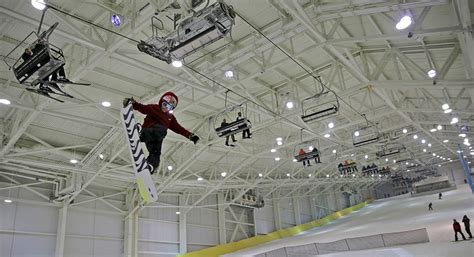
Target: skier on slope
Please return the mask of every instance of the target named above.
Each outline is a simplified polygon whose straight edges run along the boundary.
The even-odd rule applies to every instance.
[[[160,158],[163,139],[166,137],[168,128],[177,133],[191,140],[196,144],[200,140],[198,136],[188,131],[179,124],[172,112],[176,107],[178,103],[178,97],[172,92],[166,92],[161,97],[158,104],[142,104],[137,102],[132,98],[125,98],[123,102],[124,107],[131,103],[132,103],[133,108],[141,113],[146,115],[144,121],[142,130],[140,134],[140,138],[141,142],[144,142],[149,152],[149,156],[147,158],[147,162],[150,167],[150,173],[153,174],[160,164]]]

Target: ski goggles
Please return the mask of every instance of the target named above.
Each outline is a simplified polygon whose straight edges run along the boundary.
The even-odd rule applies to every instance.
[[[162,106],[165,110],[170,111],[172,111],[175,107],[174,105],[168,102],[164,101],[162,102]]]
[[[170,111],[176,108],[177,104],[177,102],[176,98],[170,95],[165,95],[162,99],[162,108],[167,109],[165,110]]]

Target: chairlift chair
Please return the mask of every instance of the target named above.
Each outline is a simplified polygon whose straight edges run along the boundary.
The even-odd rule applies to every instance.
[[[33,31],[14,48],[4,59],[8,66],[13,69],[16,79],[22,84],[30,86],[35,86],[42,81],[47,80],[48,77],[55,72],[65,64],[64,56],[62,50],[48,42],[49,37],[54,30],[59,25],[58,21],[47,30],[40,34]],[[24,60],[20,56],[13,65],[9,65],[5,60],[11,54],[27,40],[32,35],[36,35],[37,38],[32,45],[33,46],[33,54],[28,60]]]
[[[340,106],[339,102],[336,95],[330,91],[324,91],[312,96],[307,98],[303,100],[301,104],[302,108],[302,114],[301,119],[307,123],[325,119],[332,117],[338,114]]]
[[[318,160],[320,160],[320,154],[319,142],[320,141],[316,142],[317,147],[313,147],[318,151],[309,151],[304,154],[301,155],[299,154],[293,157],[297,160],[297,162],[309,161],[314,159],[319,156]],[[307,142],[303,142],[302,137],[302,129],[300,132],[300,135],[302,143],[301,143],[298,145],[297,145],[295,150],[298,151],[308,145],[308,140]]]
[[[227,109],[227,94],[226,92],[225,105],[225,110],[215,116],[214,126],[216,133],[219,137],[225,137],[230,136],[251,128],[252,126],[251,122],[247,118],[247,103],[232,106]],[[234,112],[235,109],[238,109],[242,114],[242,119],[231,122],[224,126],[216,127],[216,123],[221,120],[229,113]],[[245,109],[244,106],[242,106],[245,105]]]
[[[393,144],[389,145],[383,146],[381,150],[376,153],[376,156],[380,158],[385,157],[396,155],[400,154],[406,148],[402,145],[398,144]]]
[[[235,13],[232,6],[228,5],[221,1],[219,1],[195,13],[191,16],[181,21],[173,32],[164,37],[160,37],[157,33],[159,29],[155,24],[156,21],[162,22],[156,17],[152,18],[152,29],[153,35],[145,41],[141,41],[137,46],[139,50],[159,59],[170,63],[174,60],[180,60],[205,47],[220,39],[230,32],[235,22]]]
[[[357,130],[352,133],[353,145],[354,147],[358,147],[378,142],[380,137],[380,133],[375,125],[370,125],[368,124],[367,126]]]
[[[49,78],[54,78],[65,65],[65,58],[61,49],[49,42],[49,37],[59,24],[58,22],[54,23],[50,28],[40,33],[42,21],[39,26],[38,32],[32,31],[12,50],[3,58],[4,61],[10,69],[13,69],[14,74],[19,83],[27,86],[26,90],[45,96],[60,102],[64,101],[51,96],[50,94],[58,95],[73,98],[72,96],[62,90],[58,84],[71,84],[88,86],[88,83],[75,83],[68,80],[64,77],[63,80],[52,80]],[[24,52],[11,66],[7,61],[12,53],[26,42],[33,34],[38,38],[32,43],[30,51],[33,53],[27,57]]]

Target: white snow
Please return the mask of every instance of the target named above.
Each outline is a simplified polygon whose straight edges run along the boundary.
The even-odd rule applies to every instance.
[[[443,193],[442,201],[438,199],[438,193],[413,198],[406,195],[376,201],[362,209],[350,215],[341,218],[322,227],[312,229],[294,237],[278,240],[230,254],[224,255],[225,257],[250,256],[288,246],[292,246],[318,242],[322,243],[335,241],[341,239],[423,228],[427,228],[430,241],[429,243],[409,245],[360,251],[353,251],[321,255],[329,257],[339,257],[346,256],[357,257],[378,256],[385,257],[398,256],[402,257],[423,256],[463,257],[474,256],[474,240],[454,242],[454,233],[452,228],[453,218],[459,221],[466,238],[468,236],[461,221],[464,214],[471,218],[471,231],[474,230],[474,196],[467,185],[462,185],[456,190]],[[429,202],[433,203],[434,211],[428,211]]]

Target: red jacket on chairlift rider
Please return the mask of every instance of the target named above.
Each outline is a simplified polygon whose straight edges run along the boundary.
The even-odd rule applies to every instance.
[[[175,117],[172,113],[177,106],[178,102],[178,97],[172,92],[165,92],[162,96],[157,104],[142,104],[137,102],[132,98],[126,98],[124,101],[124,106],[131,102],[134,109],[146,115],[142,126],[143,128],[140,135],[140,140],[144,142],[149,152],[149,155],[147,159],[148,164],[152,166],[151,168],[152,174],[159,165],[160,161],[161,150],[163,139],[166,137],[168,128],[174,132],[188,138],[196,144],[199,139],[199,137],[182,127],[177,121]]]

